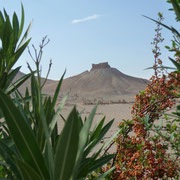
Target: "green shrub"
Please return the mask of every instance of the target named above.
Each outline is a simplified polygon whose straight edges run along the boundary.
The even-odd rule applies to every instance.
[[[38,179],[57,180],[74,179],[85,179],[88,174],[102,166],[111,160],[114,156],[113,154],[105,155],[101,155],[101,151],[109,144],[105,144],[96,152],[92,153],[92,151],[102,139],[113,123],[113,120],[105,125],[104,124],[105,117],[90,131],[91,125],[95,115],[97,106],[94,107],[88,118],[82,119],[75,106],[70,113],[67,119],[64,119],[64,127],[61,132],[58,132],[58,126],[57,122],[61,111],[68,96],[68,94],[64,97],[61,103],[57,109],[55,107],[58,97],[65,72],[59,82],[52,98],[48,95],[42,94],[42,90],[46,80],[41,83],[40,68],[40,64],[44,46],[48,43],[44,37],[41,44],[39,52],[35,57],[36,71],[37,75],[35,78],[34,71],[28,66],[31,72],[31,89],[26,89],[25,97],[24,98],[16,88],[15,98],[12,98],[0,88],[0,107],[7,126],[3,126],[4,132],[0,142],[0,154],[3,159],[3,165],[4,169],[0,173],[6,173],[2,175],[9,179]],[[99,179],[103,178],[106,174],[99,177]],[[114,137],[112,137],[109,142],[110,143]]]

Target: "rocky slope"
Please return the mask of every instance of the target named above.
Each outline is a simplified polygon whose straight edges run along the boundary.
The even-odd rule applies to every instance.
[[[61,97],[70,91],[70,98],[71,100],[80,101],[87,99],[93,100],[98,99],[118,101],[125,100],[129,101],[133,100],[135,95],[140,91],[144,89],[146,85],[149,81],[145,79],[133,77],[125,74],[119,71],[118,69],[110,67],[110,66],[106,61],[105,63],[93,64],[92,63],[92,67],[90,71],[86,71],[82,73],[75,76],[64,79],[62,86],[61,93]],[[58,81],[48,80],[44,88],[44,93],[48,94],[53,95],[53,94],[58,83]],[[22,86],[20,90],[24,92],[26,86],[29,86],[29,81]],[[21,72],[19,75],[19,77],[23,75]]]

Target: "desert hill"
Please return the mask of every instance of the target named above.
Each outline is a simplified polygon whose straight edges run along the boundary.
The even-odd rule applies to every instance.
[[[93,100],[93,99],[116,100],[122,100],[124,99],[129,101],[134,99],[134,96],[140,91],[144,89],[146,85],[149,81],[144,79],[133,77],[125,74],[119,71],[118,69],[110,67],[110,65],[106,62],[104,63],[96,64],[92,64],[92,67],[90,71],[86,71],[78,75],[64,79],[62,86],[61,92],[61,96],[65,95],[69,90],[70,92],[70,99],[72,99],[80,101],[85,99],[89,99]],[[53,95],[55,89],[58,83],[58,81],[48,80],[46,85],[44,88],[44,92]],[[27,82],[22,86],[28,86],[29,82]],[[24,87],[20,88],[24,91]],[[18,76],[22,76],[22,72],[21,74]]]
[[[134,77],[124,74],[115,68],[110,67],[108,63],[106,62],[107,63],[93,64],[92,63],[92,67],[90,71],[86,71],[78,75],[68,78],[64,80],[62,89],[64,93],[70,89],[71,89],[71,94],[75,94],[79,97],[90,98],[96,98],[101,97],[107,99],[116,99],[121,97],[121,100],[124,96],[124,99],[131,99],[140,91],[144,89],[146,85],[149,81],[144,79]]]

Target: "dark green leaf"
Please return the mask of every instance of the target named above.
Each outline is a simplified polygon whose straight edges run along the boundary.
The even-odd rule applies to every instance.
[[[7,145],[6,147],[6,143],[5,145],[0,139],[0,153],[3,158],[5,161],[9,166],[12,171],[16,177],[17,178],[20,180],[21,178],[20,174],[15,163],[13,156],[15,156],[15,155]]]
[[[55,113],[49,126],[50,130],[50,136],[52,132],[53,132],[54,128],[57,123],[57,122],[60,112],[62,109],[64,105],[69,94],[67,94],[62,100],[62,101],[60,105],[57,109]]]
[[[171,61],[176,67],[179,72],[180,70],[180,64],[171,58],[169,56],[169,58]]]
[[[16,44],[18,40],[19,27],[19,23],[16,13],[14,13],[13,18],[13,25],[14,37],[15,41],[13,42]]]
[[[90,137],[90,141],[91,141],[98,137],[100,133],[104,123],[105,117],[100,121],[100,122],[96,128],[95,128]]]
[[[5,88],[6,90],[8,87],[12,82],[15,77],[18,73],[21,67],[17,67],[17,68],[13,70],[9,73],[7,77],[7,80]]]
[[[36,139],[35,139],[32,131],[27,124],[26,121],[8,96],[6,95],[0,90],[0,98],[1,104],[0,102],[0,107],[2,110],[6,121],[10,132],[12,137],[13,137],[15,144],[20,154],[26,163],[28,164],[36,171],[45,179],[49,179],[49,174],[42,155],[37,144]]]
[[[30,73],[22,77],[12,84],[6,91],[7,94],[10,94],[22,85],[27,79],[31,77],[32,74]]]
[[[89,172],[91,172],[99,168],[100,167],[101,167],[105,164],[109,162],[114,156],[114,154],[112,155],[107,155],[100,158],[93,162],[92,166],[89,168]]]
[[[115,169],[115,166],[112,167],[112,168],[107,171],[103,174],[101,175],[97,178],[95,179],[98,180],[102,180]]]
[[[24,180],[42,180],[42,176],[41,178],[36,171],[30,166],[24,162],[20,160],[16,159],[16,162],[18,166],[21,173],[21,175],[23,179]]]
[[[17,61],[22,54],[29,43],[31,39],[28,40],[19,48],[18,49],[11,58],[10,60],[9,58],[9,62],[7,66],[7,70],[9,71]]]
[[[22,40],[20,42],[18,46],[18,49],[20,49],[21,47],[24,46],[24,44],[27,44],[23,42],[25,41],[28,35],[28,34],[32,25],[32,22],[29,25],[23,37],[22,37]],[[26,42],[28,42],[26,41]],[[29,41],[29,40],[28,41]],[[24,44],[23,43],[24,43]]]
[[[73,109],[68,118],[66,122],[58,142],[56,149],[55,158],[54,180],[66,180],[70,179],[72,173],[74,168],[76,157],[78,149],[79,135],[80,130],[78,125],[79,121],[78,114],[75,107]]]
[[[86,157],[91,151],[95,146],[96,145],[101,141],[104,136],[110,128],[112,125],[114,121],[115,120],[112,120],[104,126],[101,131],[99,135],[96,139],[92,144],[89,145],[91,146],[86,147],[86,149],[84,153],[84,157]]]
[[[64,76],[66,72],[67,71],[65,71],[62,76],[59,82],[55,91],[55,92],[52,102],[52,108],[54,108],[56,104],[56,103],[59,93],[62,83]]]
[[[171,27],[168,26],[153,19],[143,15],[144,17],[149,19],[161,25],[169,30],[173,33],[180,37],[180,34],[179,33],[175,28]]]
[[[178,22],[180,19],[180,7],[176,0],[171,0],[174,10],[176,14]]]
[[[21,22],[19,30],[18,39],[20,38],[24,25],[24,9],[22,3],[21,4],[21,15],[22,13],[21,18]]]
[[[108,155],[104,156],[96,160],[95,160],[92,158],[87,158],[81,165],[79,170],[78,179],[85,177],[89,174],[87,173],[91,173],[91,172],[96,170],[101,167],[105,164],[109,162],[114,156],[115,155]]]
[[[78,170],[80,168],[80,164],[83,156],[83,151],[84,153],[85,146],[87,142],[90,130],[91,125],[95,115],[97,107],[97,105],[96,105],[91,112],[88,118],[85,122],[82,128],[81,129],[79,139],[80,137],[79,142],[77,157],[76,162],[76,167],[73,174],[73,179],[76,179]]]

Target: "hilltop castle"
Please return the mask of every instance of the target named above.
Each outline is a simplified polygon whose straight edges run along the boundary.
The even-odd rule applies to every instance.
[[[99,69],[110,68],[110,64],[109,66],[108,62],[103,62],[105,63],[92,64],[91,72],[93,70]]]

